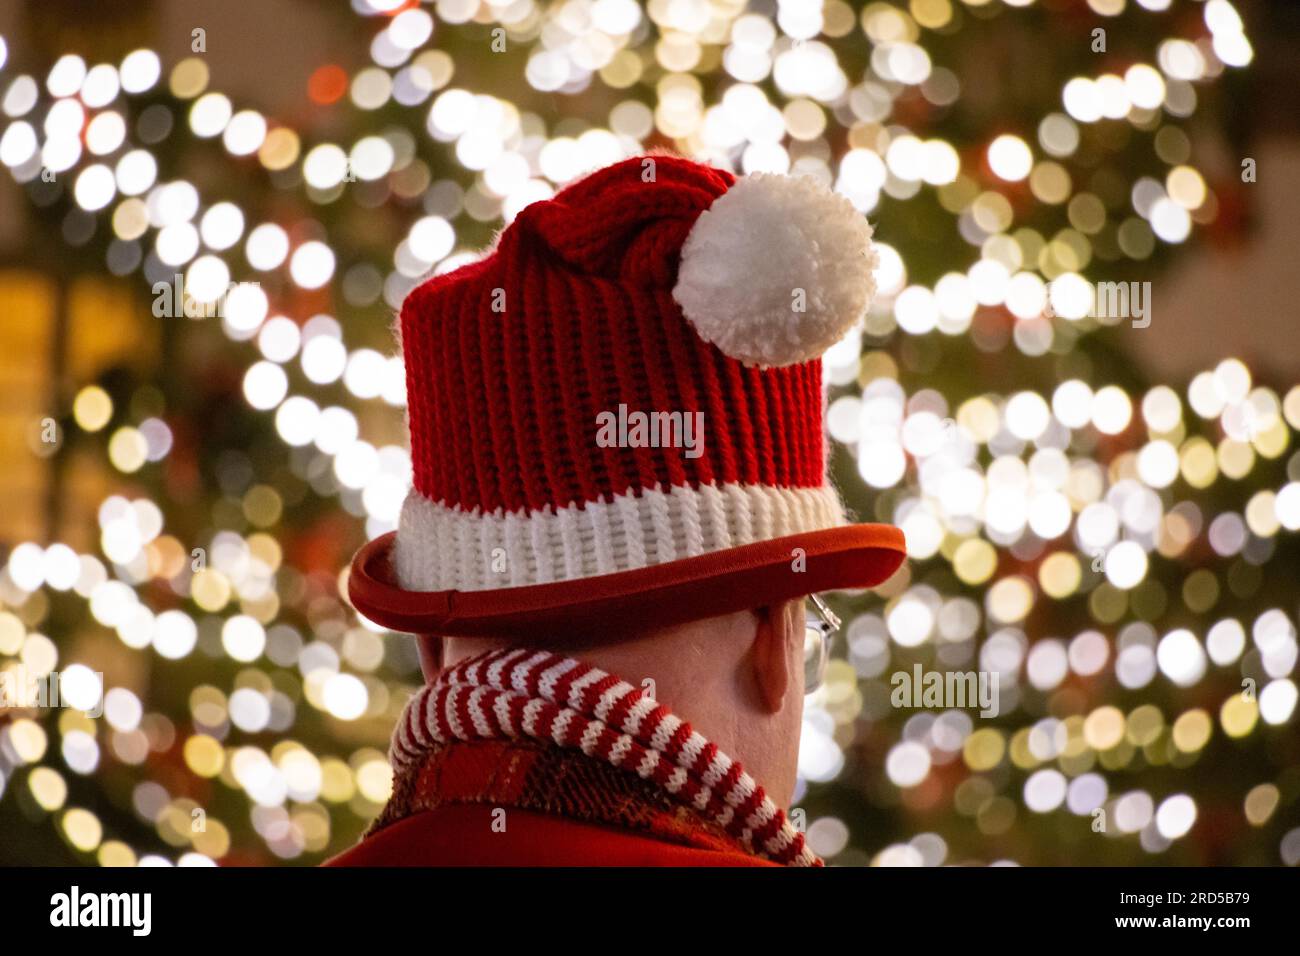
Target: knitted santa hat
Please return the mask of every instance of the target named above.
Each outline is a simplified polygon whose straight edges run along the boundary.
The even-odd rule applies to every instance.
[[[874,291],[870,227],[849,202],[809,179],[759,174],[743,177],[675,157],[649,155],[608,167],[523,210],[483,259],[427,281],[408,295],[401,312],[414,483],[396,531],[369,543],[354,560],[349,587],[352,602],[367,617],[393,629],[442,634],[512,634],[554,627],[591,632],[625,623],[665,624],[755,607],[825,589],[875,586],[904,559],[902,532],[884,525],[846,525],[839,497],[826,480],[820,355],[860,320]]]

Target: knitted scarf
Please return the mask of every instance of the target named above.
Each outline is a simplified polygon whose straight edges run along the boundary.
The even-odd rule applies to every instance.
[[[804,837],[742,767],[643,690],[589,664],[543,651],[519,649],[487,652],[443,671],[435,682],[419,690],[408,703],[394,733],[390,753],[395,775],[394,795],[412,790],[412,780],[429,758],[461,741],[531,741],[581,754],[645,781],[668,799],[734,839],[749,852],[779,863],[797,866],[822,866],[822,862],[808,847]],[[401,809],[390,806],[378,825],[387,825]]]

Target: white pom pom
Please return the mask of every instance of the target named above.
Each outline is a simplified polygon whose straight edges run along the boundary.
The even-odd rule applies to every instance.
[[[877,263],[869,224],[848,200],[808,178],[756,173],[740,179],[701,214],[684,243],[674,297],[700,336],[746,365],[783,366],[819,357],[863,316],[876,290],[872,273]]]

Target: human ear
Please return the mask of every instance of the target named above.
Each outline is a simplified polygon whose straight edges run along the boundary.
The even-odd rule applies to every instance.
[[[440,674],[443,664],[443,641],[439,636],[423,634],[415,637],[422,672],[427,683],[433,683]]]
[[[801,618],[802,600],[794,599],[760,609],[757,613],[758,619],[753,646],[753,666],[755,679],[763,706],[768,713],[775,714],[781,710],[794,677],[793,669],[796,662],[802,659],[801,643],[798,654],[791,652],[795,645],[796,627],[802,632]]]

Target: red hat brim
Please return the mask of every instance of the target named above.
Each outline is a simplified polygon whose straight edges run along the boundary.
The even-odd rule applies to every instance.
[[[797,534],[635,570],[545,584],[477,591],[409,591],[396,584],[392,572],[391,551],[397,532],[387,533],[364,546],[353,559],[348,586],[349,598],[358,611],[373,622],[396,631],[444,636],[540,637],[551,631],[568,637],[597,636],[634,628],[662,627],[762,606],[827,590],[871,588],[887,580],[906,557],[905,539],[900,529],[885,524],[860,524]]]

